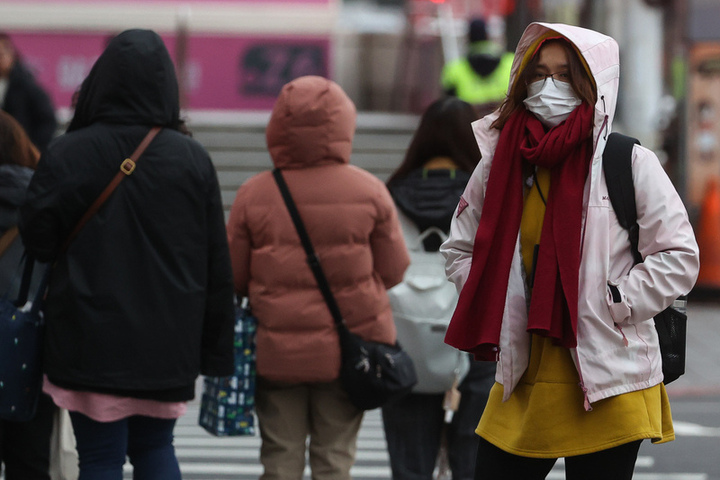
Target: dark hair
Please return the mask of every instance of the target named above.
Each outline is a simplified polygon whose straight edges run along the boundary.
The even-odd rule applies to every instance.
[[[20,53],[17,48],[11,37],[6,33],[0,30],[0,42],[7,42],[11,46],[13,53],[14,58],[14,62],[18,63],[22,61]]]
[[[596,103],[597,96],[594,84],[574,47],[565,38],[552,38],[544,41],[524,68],[517,76],[509,94],[500,108],[500,114],[490,127],[502,129],[509,117],[521,108],[524,108],[523,102],[527,96],[526,80],[534,73],[539,60],[539,52],[546,46],[552,44],[558,44],[564,49],[568,57],[570,80],[571,86],[580,99],[592,106]]]
[[[15,164],[35,169],[40,155],[38,150],[32,143],[22,126],[10,115],[0,110],[0,164]]]
[[[437,157],[448,157],[455,162],[460,170],[472,172],[479,161],[481,157],[471,126],[472,122],[478,119],[476,112],[471,105],[455,97],[444,97],[432,103],[424,112],[406,153],[404,160],[388,180],[387,185],[391,184],[395,179],[402,178],[410,172],[421,167],[431,159]]]

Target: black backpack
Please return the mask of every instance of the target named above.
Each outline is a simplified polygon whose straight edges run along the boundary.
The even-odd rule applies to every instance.
[[[603,169],[611,203],[621,226],[627,230],[635,263],[641,263],[643,259],[638,249],[639,234],[634,187],[632,176],[632,151],[635,144],[640,144],[637,139],[617,133],[611,133],[603,153]],[[662,360],[662,367],[665,385],[670,383],[685,373],[686,339],[686,329],[687,317],[685,312],[686,296],[681,296],[669,307],[654,317],[655,325],[659,338]],[[614,298],[620,295],[616,288],[612,293]]]

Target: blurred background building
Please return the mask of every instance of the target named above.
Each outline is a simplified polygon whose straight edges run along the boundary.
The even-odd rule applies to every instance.
[[[700,210],[708,178],[720,176],[720,27],[720,2],[715,0],[116,0],[1,0],[0,5],[0,30],[10,34],[25,62],[32,67],[40,83],[49,91],[62,119],[69,116],[72,97],[110,36],[129,27],[152,28],[162,35],[181,72],[182,101],[186,111],[213,113],[268,111],[283,84],[300,75],[315,74],[334,78],[348,93],[362,112],[415,115],[441,94],[440,75],[443,64],[464,54],[469,20],[479,16],[486,20],[490,36],[511,52],[527,24],[536,20],[569,23],[589,27],[613,36],[620,43],[622,60],[620,106],[615,129],[638,137],[643,144],[660,151],[667,168],[694,216]]]

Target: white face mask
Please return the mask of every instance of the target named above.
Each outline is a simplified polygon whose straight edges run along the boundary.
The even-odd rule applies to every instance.
[[[576,107],[582,103],[575,93],[572,87],[569,83],[547,78],[545,80],[532,83],[527,86],[528,96],[523,102],[528,110],[534,114],[546,127],[553,128],[568,118],[570,114]]]

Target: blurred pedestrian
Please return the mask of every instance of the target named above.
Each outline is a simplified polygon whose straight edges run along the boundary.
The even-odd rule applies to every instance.
[[[511,67],[513,62],[514,55],[503,50],[502,46],[489,38],[485,21],[479,17],[471,20],[469,24],[467,52],[465,56],[451,61],[444,66],[441,75],[441,82],[443,90],[447,95],[455,96],[475,106],[480,117],[495,110],[505,98],[508,88]]]
[[[619,225],[610,200],[602,169],[602,156],[616,109],[620,58],[615,40],[594,31],[568,25],[533,23],[525,30],[516,52],[509,95],[500,110],[472,125],[483,157],[467,185],[452,223],[450,238],[441,248],[447,259],[447,275],[462,291],[445,341],[484,360],[499,359],[497,377],[476,432],[480,435],[475,479],[544,479],[559,457],[564,457],[567,479],[631,479],[642,439],[658,443],[674,440],[669,402],[663,381],[661,357],[653,317],[691,289],[698,273],[698,249],[685,207],[652,150],[635,145],[632,164],[639,230],[639,249],[645,260],[635,266],[627,231]]]
[[[0,467],[5,466],[5,480],[49,480],[50,440],[53,427],[53,418],[56,408],[48,395],[41,395],[34,418],[26,422],[17,422],[0,420]],[[20,207],[24,202],[27,188],[38,162],[39,152],[30,140],[20,124],[8,114],[0,111],[0,235],[14,235],[11,231],[17,228]],[[16,236],[13,241],[0,257],[0,292],[11,298],[17,298],[19,287],[18,269],[24,249],[20,238]],[[28,298],[33,298],[37,286],[35,282]]]
[[[471,105],[454,97],[446,97],[432,103],[425,111],[408,149],[403,162],[388,180],[387,184],[396,205],[408,248],[436,253],[442,266],[442,256],[438,250],[445,236],[440,236],[437,230],[448,234],[457,202],[470,176],[480,159],[480,153],[470,124],[478,118]],[[454,480],[468,480],[473,478],[478,439],[474,432],[494,381],[495,364],[491,362],[472,362],[469,373],[459,385],[460,401],[450,423],[445,425],[445,391],[412,393],[382,407],[382,416],[389,454],[393,480],[432,480],[443,437],[445,435],[449,465]],[[418,358],[430,352],[409,349],[416,339],[402,337],[403,329],[398,327],[398,341],[411,352],[417,365],[439,360],[431,358]],[[419,307],[427,313],[421,321],[427,321],[434,312],[432,303],[438,300],[424,292],[429,303],[425,308]],[[457,301],[453,286],[448,283],[452,297],[446,302],[451,309]],[[407,312],[397,311],[403,303],[396,301],[393,313],[397,316],[407,316]],[[439,311],[447,314],[446,318],[432,319],[448,325],[451,313]],[[402,290],[392,289],[389,295],[402,295]],[[439,273],[441,282],[447,282],[442,268]],[[443,330],[437,336],[437,342],[443,344]],[[436,329],[424,331],[431,336]],[[424,269],[422,274],[427,275],[431,272]],[[425,256],[421,259],[426,264],[427,260]]]
[[[53,105],[50,98],[43,88],[39,85],[31,72],[23,63],[18,52],[10,38],[7,34],[0,32],[0,108],[14,117],[23,127],[33,143],[41,152],[45,150],[57,130],[57,123]]]
[[[257,319],[257,375],[256,409],[262,441],[260,456],[264,469],[261,480],[302,478],[307,451],[314,480],[348,480],[355,456],[357,437],[363,415],[351,402],[339,382],[340,348],[335,324],[310,268],[293,222],[270,171],[254,176],[239,188],[228,222],[228,233],[237,295],[246,295]],[[323,77],[304,76],[285,85],[275,104],[265,135],[274,166],[281,170],[349,329],[367,340],[394,343],[396,335],[386,290],[401,281],[409,260],[393,203],[384,183],[371,174],[349,164],[356,119],[355,106],[338,85]]]
[[[122,479],[126,454],[134,467],[134,479],[180,479],[180,472],[172,443],[175,421],[186,411],[186,402],[194,397],[197,374],[225,376],[233,373],[233,342],[234,314],[231,270],[219,186],[213,165],[203,146],[181,132],[177,81],[172,61],[160,37],[150,30],[128,30],[115,37],[97,60],[81,88],[75,113],[66,133],[50,144],[30,184],[27,200],[21,211],[21,234],[28,251],[37,258],[54,262],[45,308],[46,332],[44,357],[45,389],[58,406],[69,409],[77,442],[81,480]],[[63,252],[62,246],[81,217],[154,125],[162,128],[132,170]]]

